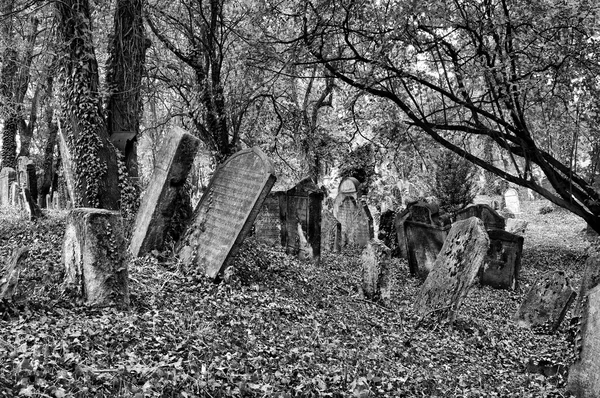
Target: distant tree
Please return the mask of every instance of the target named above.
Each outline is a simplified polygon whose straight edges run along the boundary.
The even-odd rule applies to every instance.
[[[472,203],[477,193],[476,172],[476,167],[470,162],[456,154],[450,151],[443,151],[437,161],[434,182],[432,192],[434,196],[438,199],[441,209],[452,214]]]
[[[303,24],[297,40],[303,40],[308,51],[337,78],[350,85],[390,101],[403,112],[405,124],[415,131],[427,134],[438,143],[484,169],[508,181],[528,188],[585,219],[596,231],[600,232],[600,194],[578,169],[581,154],[589,143],[590,127],[573,119],[582,97],[591,93],[581,82],[591,80],[596,88],[600,71],[600,50],[597,26],[600,4],[584,0],[565,2],[550,0],[506,0],[444,2],[429,0],[414,2],[351,0],[305,0],[303,12],[294,17]],[[501,152],[511,165],[510,169],[500,168],[462,142],[491,139],[494,151]],[[545,189],[534,175],[535,168],[542,171],[556,192]]]

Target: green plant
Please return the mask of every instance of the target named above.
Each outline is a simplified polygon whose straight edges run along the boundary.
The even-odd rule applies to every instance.
[[[438,199],[440,203],[440,208],[446,212],[453,213],[464,207],[472,202],[477,192],[477,188],[475,176],[476,170],[474,166],[465,159],[449,151],[444,151],[437,160],[437,165],[434,182],[433,193]]]

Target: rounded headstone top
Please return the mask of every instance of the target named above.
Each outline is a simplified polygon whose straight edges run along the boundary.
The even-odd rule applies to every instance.
[[[355,178],[351,177],[348,177],[341,180],[338,190],[339,193],[347,194],[359,192],[358,191],[360,185],[360,182]]]

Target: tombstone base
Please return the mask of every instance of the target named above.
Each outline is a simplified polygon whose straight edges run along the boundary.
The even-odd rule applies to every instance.
[[[122,219],[118,212],[91,208],[78,208],[71,211],[67,218],[67,224],[63,247],[63,258],[66,269],[66,275],[65,284],[75,286],[88,305],[99,306],[129,306],[128,275],[125,255],[127,246],[124,237]]]

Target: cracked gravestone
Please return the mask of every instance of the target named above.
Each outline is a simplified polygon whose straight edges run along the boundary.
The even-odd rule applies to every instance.
[[[459,309],[482,265],[489,246],[489,240],[482,221],[476,217],[472,217],[453,224],[431,271],[418,292],[415,302],[415,311],[422,316],[433,312],[440,318],[445,318],[453,322]]]
[[[191,223],[177,246],[177,252],[184,266],[189,269],[193,266],[210,278],[217,280],[229,264],[252,227],[261,206],[271,189],[276,179],[271,162],[258,147],[237,152],[218,167],[194,212]]]
[[[65,285],[74,288],[84,299],[88,305],[97,306],[110,306],[125,307],[129,306],[128,271],[126,257],[126,242],[124,236],[122,219],[119,212],[92,208],[75,208],[67,216],[66,230],[63,245],[63,259],[66,271],[65,276]]]
[[[488,234],[490,241],[490,246],[486,255],[483,266],[480,270],[480,282],[484,285],[488,285],[498,289],[516,289],[518,286],[518,281],[521,265],[521,260],[524,238],[506,231],[496,230],[488,230]]]
[[[434,225],[410,221],[405,221],[403,224],[405,241],[407,253],[407,258],[411,275],[416,276],[424,280],[433,269],[438,255],[443,246],[451,227],[447,226],[442,227]]]
[[[136,216],[133,233],[129,247],[130,251],[134,257],[141,256],[156,249],[161,251],[165,237],[164,234],[175,212],[176,199],[183,187],[192,166],[200,141],[195,137],[179,128],[174,128],[166,138],[166,142],[161,147],[149,185],[145,192]]]
[[[525,297],[515,316],[516,321],[519,326],[527,328],[540,328],[553,332],[557,330],[564,318],[569,307],[576,295],[572,287],[569,279],[563,271],[554,271],[546,274],[533,285]]]
[[[382,241],[372,239],[367,245],[361,254],[362,272],[362,290],[366,298],[372,301],[388,303],[391,297],[392,283],[393,273],[391,269],[391,250]]]
[[[577,358],[569,370],[568,384],[567,388],[576,398],[597,398],[600,391],[600,285],[590,290],[586,298],[580,323],[580,328],[577,345]]]

